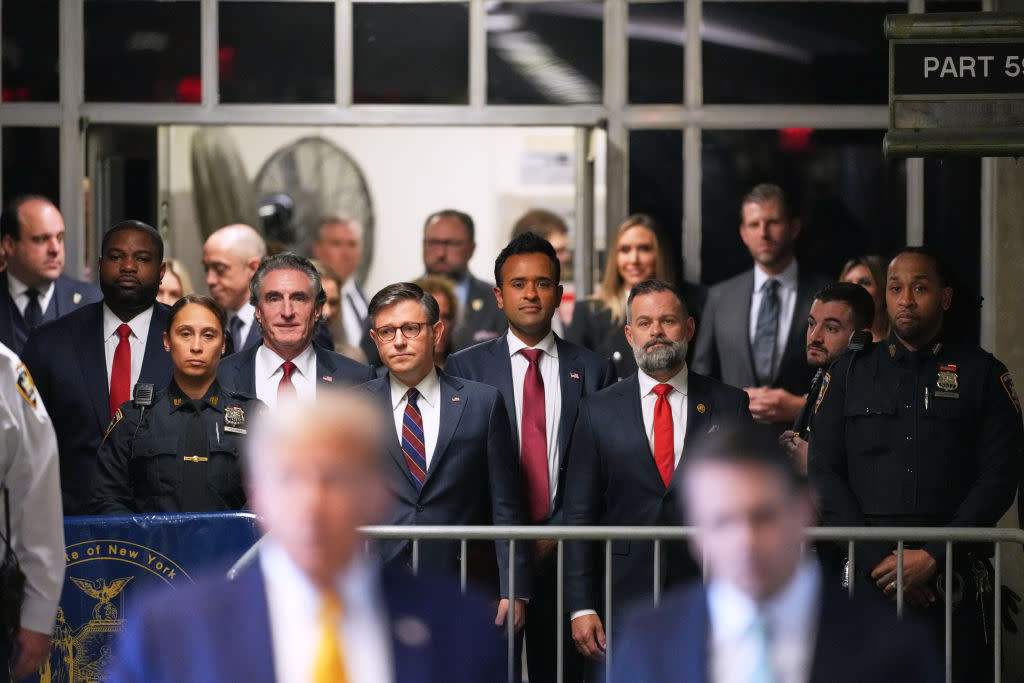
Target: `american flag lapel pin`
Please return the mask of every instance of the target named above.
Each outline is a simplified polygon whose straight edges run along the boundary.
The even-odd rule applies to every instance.
[[[460,401],[460,397],[458,396],[453,396],[451,400],[453,402],[458,402]]]
[[[329,375],[326,375],[322,377],[322,378],[324,382],[332,383],[333,381],[333,377]]]
[[[576,380],[580,380],[580,376],[578,372],[573,371],[569,374],[570,378]]]

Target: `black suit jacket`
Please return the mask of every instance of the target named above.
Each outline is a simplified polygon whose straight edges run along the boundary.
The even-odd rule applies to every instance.
[[[611,364],[591,351],[556,337],[555,341],[558,353],[561,401],[561,412],[558,430],[558,442],[561,459],[556,497],[549,517],[541,523],[562,524],[561,503],[564,485],[569,441],[582,398],[612,384],[616,380]],[[519,452],[519,423],[516,408],[507,334],[496,339],[479,344],[450,356],[445,365],[445,373],[495,387],[501,393],[508,415],[515,452]]]
[[[939,656],[927,635],[912,622],[896,620],[894,609],[871,599],[850,600],[837,586],[822,585],[818,626],[809,679],[811,683],[864,683],[870,681],[899,681],[903,683],[937,683],[943,679]],[[628,617],[618,640],[612,643],[612,683],[660,683],[664,681],[685,681],[689,683],[709,683],[710,620],[706,589],[695,585],[664,597],[660,607],[641,610]]]
[[[683,524],[676,499],[682,468],[677,467],[668,487],[664,485],[651,450],[643,420],[638,377],[634,375],[583,400],[570,446],[564,505],[565,524],[573,525],[678,526]],[[682,458],[708,434],[736,423],[751,421],[747,393],[690,371],[688,380],[687,423]],[[566,605],[570,613],[587,608],[603,612],[604,554],[593,543],[567,542],[566,573]],[[614,603],[618,606],[653,595],[653,544],[649,541],[613,541],[612,578]],[[661,577],[668,586],[697,573],[684,543],[663,544]]]
[[[47,307],[43,314],[42,323],[50,322],[82,307],[102,300],[102,293],[95,284],[79,281],[62,275],[55,282],[55,288]],[[0,273],[0,342],[12,349],[17,354],[21,354],[29,333],[29,329],[10,294],[7,272]]]
[[[110,421],[109,388],[103,337],[103,302],[96,302],[34,330],[26,342],[23,359],[34,379],[54,426],[59,446],[63,505],[65,515],[87,514],[90,500],[90,487],[98,450]],[[164,350],[162,336],[167,324],[170,307],[155,302],[139,382],[150,383],[162,388],[169,384],[172,374],[171,355]]]
[[[507,318],[498,306],[493,290],[494,285],[476,278],[470,274],[466,301],[461,306],[459,321],[456,326],[452,340],[453,351],[458,351],[482,342],[497,338],[507,330]]]
[[[406,463],[396,431],[392,429],[387,438],[388,462],[386,468],[393,489],[394,507],[390,525],[518,525],[524,522],[519,468],[504,402],[496,388],[451,376],[438,369],[440,384],[440,422],[437,442],[422,489],[418,489]],[[460,545],[458,541],[436,541],[419,543],[419,569],[423,571],[457,575],[460,567]],[[363,386],[381,405],[389,418],[393,415],[390,376],[386,374]],[[529,562],[524,543],[519,543],[516,555],[516,597],[528,597],[530,586]],[[496,542],[497,564],[501,596],[508,596],[508,542]],[[380,552],[385,562],[392,562],[404,556],[412,544],[402,541],[381,541]]]
[[[702,321],[698,330],[692,366],[693,371],[719,379],[727,384],[742,388],[758,386],[749,340],[750,328],[750,312],[754,283],[754,271],[750,270],[714,286],[709,290]],[[771,387],[780,388],[799,396],[808,392],[813,373],[806,361],[806,320],[816,292],[831,280],[826,277],[806,272],[801,267],[798,272],[797,298],[786,344]]]
[[[314,343],[313,347],[316,355],[316,380],[318,386],[354,386],[362,384],[376,376],[371,368],[334,352],[320,347]],[[219,366],[217,376],[223,387],[256,396],[255,371],[256,356],[259,346],[258,345],[223,358]]]

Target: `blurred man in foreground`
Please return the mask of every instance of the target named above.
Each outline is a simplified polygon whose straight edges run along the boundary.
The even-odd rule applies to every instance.
[[[487,625],[491,618],[484,604],[460,596],[457,586],[380,569],[363,551],[365,541],[357,527],[383,520],[389,503],[388,486],[382,469],[384,418],[367,397],[334,390],[318,396],[316,401],[287,400],[254,427],[248,466],[250,500],[267,532],[257,562],[244,569],[232,583],[214,579],[158,596],[140,608],[121,637],[107,681],[130,681],[365,682],[402,683],[406,681],[486,683],[502,680],[505,667],[500,640]]]
[[[613,682],[646,683],[681,680],[712,683],[742,681],[858,683],[866,681],[942,681],[937,657],[925,635],[910,624],[897,622],[894,612],[873,601],[850,601],[839,587],[824,581],[816,562],[803,556],[804,528],[816,520],[810,489],[769,434],[751,427],[739,427],[711,436],[683,462],[682,496],[688,523],[696,527],[694,551],[703,555],[709,582],[667,596],[657,608],[634,614],[623,629],[621,641],[612,644]]]

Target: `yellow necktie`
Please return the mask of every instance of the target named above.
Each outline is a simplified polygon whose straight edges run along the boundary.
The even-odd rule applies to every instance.
[[[339,629],[339,623],[343,615],[343,607],[337,596],[333,593],[326,593],[322,596],[319,619],[320,631],[320,637],[313,669],[313,683],[348,683],[344,656]]]

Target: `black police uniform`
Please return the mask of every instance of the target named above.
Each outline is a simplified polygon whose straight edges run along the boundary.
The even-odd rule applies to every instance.
[[[938,340],[916,352],[909,351],[892,333],[887,340],[841,356],[828,373],[816,398],[809,452],[809,474],[818,491],[823,523],[828,526],[912,526],[993,527],[1013,502],[1024,456],[1024,433],[1020,405],[1009,373],[1002,363],[977,346],[945,344]],[[953,621],[965,623],[964,629],[991,642],[991,631],[982,628],[986,607],[976,591],[985,588],[989,553],[975,546],[955,546],[954,567],[961,580],[963,599]],[[868,575],[896,546],[892,543],[858,543],[854,578],[869,592],[882,595]],[[936,561],[940,576],[945,566],[945,542],[934,542],[921,545]],[[970,646],[956,636],[959,629],[954,625],[956,664],[968,664]],[[925,613],[944,625],[941,599]]]
[[[91,489],[91,509],[94,514],[118,514],[240,510],[246,503],[242,477],[243,446],[252,418],[266,410],[266,405],[253,396],[223,389],[216,380],[202,399],[189,399],[173,380],[167,389],[157,392],[150,407],[142,408],[131,402],[124,403],[115,415],[99,450],[97,466]]]

